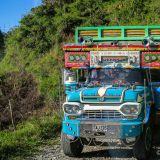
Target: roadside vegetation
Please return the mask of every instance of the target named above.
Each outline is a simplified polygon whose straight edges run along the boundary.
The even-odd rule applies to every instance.
[[[38,118],[39,117],[29,118],[28,120],[21,123],[16,126],[16,130],[11,131],[7,130],[3,131],[0,131],[0,159],[3,160],[9,160],[13,159],[16,160],[20,160],[28,158],[34,153],[38,152],[39,147],[50,143],[54,143],[53,140],[59,135],[61,123],[60,118],[56,113],[54,116],[45,116]]]
[[[74,42],[74,31],[77,26],[93,26],[124,25],[158,25],[160,21],[160,0],[76,0],[42,0],[42,5],[32,9],[29,14],[25,15],[20,21],[20,25],[17,27],[12,29],[7,33],[0,32],[0,130],[0,159],[7,159],[22,156],[26,154],[30,154],[30,150],[36,150],[38,146],[47,140],[56,136],[60,129],[60,116],[55,117],[55,112],[60,112],[61,105],[64,99],[64,94],[61,76],[61,69],[63,68],[64,54],[61,47],[67,42],[71,43]]]

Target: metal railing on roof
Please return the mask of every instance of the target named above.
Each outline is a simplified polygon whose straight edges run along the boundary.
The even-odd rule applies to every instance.
[[[160,40],[160,26],[99,26],[95,27],[78,27],[76,30],[75,35],[75,39],[76,43],[79,43],[79,39],[83,37],[90,37],[94,43],[95,42],[112,41],[114,40],[127,41],[127,40],[132,41],[144,40],[144,38],[150,36],[154,38],[154,40]]]

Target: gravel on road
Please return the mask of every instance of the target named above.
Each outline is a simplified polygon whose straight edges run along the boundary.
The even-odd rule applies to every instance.
[[[41,148],[39,154],[34,156],[33,158],[29,158],[29,160],[135,160],[135,158],[133,158],[133,154],[131,149],[122,147],[104,146],[105,147],[95,146],[85,146],[80,158],[72,158],[64,155],[62,149],[61,151],[60,138],[61,137],[57,138],[56,143],[54,141],[53,145],[48,145],[44,147]],[[153,137],[153,147],[151,151],[151,158],[148,158],[148,160],[160,160],[160,126],[156,126],[155,129]]]

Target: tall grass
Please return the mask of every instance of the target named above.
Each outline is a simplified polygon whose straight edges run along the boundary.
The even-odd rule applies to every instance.
[[[39,146],[46,143],[47,142],[51,139],[55,138],[59,133],[61,128],[61,120],[59,116],[55,115],[53,116],[46,116],[39,118],[32,118],[28,120],[27,121],[17,125],[17,127],[15,131],[0,131],[0,159],[2,160],[19,159],[23,159],[28,156],[29,156],[33,153],[38,151]]]

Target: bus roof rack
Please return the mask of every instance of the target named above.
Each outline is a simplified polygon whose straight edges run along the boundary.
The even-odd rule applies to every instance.
[[[117,40],[120,41],[128,41],[126,40],[133,41],[139,41],[144,40],[145,37],[153,37],[155,41],[156,40],[160,40],[160,26],[99,26],[95,27],[80,27],[76,28],[75,37],[76,44],[77,43],[82,43],[84,37],[85,40],[87,37],[93,41],[91,42],[100,42]]]

